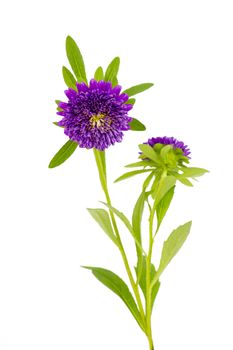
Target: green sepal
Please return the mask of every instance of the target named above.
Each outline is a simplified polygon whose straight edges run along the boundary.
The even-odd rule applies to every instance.
[[[135,98],[131,98],[129,99],[124,103],[126,104],[130,104],[134,105],[136,101],[136,99]]]
[[[78,82],[83,82],[88,83],[87,80],[84,62],[82,55],[79,48],[74,40],[69,36],[67,36],[66,41],[66,49],[67,57],[74,73]]]
[[[73,88],[71,89],[77,90],[76,83],[76,81],[72,73],[64,66],[62,68],[62,72],[64,81],[68,87],[69,88]]]
[[[87,208],[87,209],[90,214],[94,219],[100,226],[103,230],[113,242],[115,244],[118,246],[118,242],[113,230],[109,215],[107,211],[103,209],[95,209]]]
[[[130,311],[137,322],[141,329],[145,332],[144,322],[143,321],[135,301],[126,283],[117,275],[111,271],[103,268],[98,267],[82,266],[84,268],[91,270],[94,276],[102,283],[113,292],[120,297]]]
[[[100,65],[96,70],[94,75],[94,79],[97,81],[105,80],[104,79],[104,74],[103,69]]]
[[[107,68],[104,78],[105,81],[108,81],[113,83],[113,85],[117,85],[117,80],[116,80],[119,69],[120,63],[120,59],[119,57],[115,57],[110,63],[108,67]]]
[[[161,160],[159,156],[151,146],[147,144],[141,144],[140,143],[139,148],[143,153],[144,154],[140,156],[141,158],[146,157],[150,159],[156,163],[157,164],[158,164],[162,161]]]
[[[142,83],[144,84],[140,84],[132,87],[123,91],[123,93],[125,93],[130,97],[137,94],[142,92],[148,89],[154,85],[153,83]]]
[[[133,117],[131,122],[129,122],[130,128],[130,130],[135,131],[142,131],[146,130],[146,129],[145,125],[140,122],[140,121],[135,118],[134,119]]]
[[[65,162],[74,152],[78,146],[79,145],[75,142],[71,140],[70,140],[66,142],[62,147],[55,155],[52,159],[49,164],[49,168],[53,168],[58,166]]]

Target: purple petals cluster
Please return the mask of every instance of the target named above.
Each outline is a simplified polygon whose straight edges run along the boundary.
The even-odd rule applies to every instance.
[[[77,91],[70,88],[64,92],[68,98],[68,102],[60,102],[58,107],[62,110],[57,113],[63,117],[61,121],[59,121],[58,125],[64,127],[65,134],[72,140],[78,143],[80,148],[95,148],[102,151],[117,142],[121,142],[123,137],[123,131],[131,129],[129,124],[132,120],[132,118],[128,116],[128,112],[132,109],[133,105],[125,103],[128,101],[128,95],[123,93],[121,95],[121,87],[118,85],[113,88],[111,82],[99,81],[92,79],[88,87],[85,83],[77,83]]]
[[[184,142],[180,141],[173,137],[169,137],[165,136],[163,137],[158,137],[154,138],[154,137],[147,140],[149,141],[145,142],[150,145],[152,147],[157,144],[170,145],[172,145],[174,149],[180,149],[183,151],[183,155],[187,157],[187,158],[191,158],[190,157],[191,152],[187,145],[184,144]]]

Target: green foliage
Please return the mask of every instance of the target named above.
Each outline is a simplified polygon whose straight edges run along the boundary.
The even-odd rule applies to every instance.
[[[117,275],[111,271],[103,268],[96,267],[82,266],[85,268],[91,270],[94,276],[102,283],[108,288],[121,298],[130,311],[140,327],[145,333],[145,330],[143,322],[140,314],[134,299],[131,293],[130,292],[128,287],[124,281]]]
[[[135,95],[144,91],[148,89],[154,85],[153,83],[145,83],[137,85],[125,90],[123,93],[126,93],[129,97]]]
[[[170,262],[180,249],[184,243],[188,236],[190,232],[192,222],[190,221],[180,226],[172,232],[168,238],[164,243],[159,267],[153,282],[154,283],[158,280],[160,276]]]
[[[166,214],[171,202],[174,195],[175,186],[171,187],[173,188],[170,188],[160,201],[156,208],[157,222],[157,232]]]
[[[68,159],[73,153],[76,149],[78,145],[77,143],[71,140],[70,140],[66,142],[62,147],[55,155],[52,159],[49,164],[49,168],[53,168],[56,167],[60,165]]]
[[[112,241],[117,245],[118,245],[118,242],[113,230],[108,212],[106,210],[102,209],[93,209],[87,208],[88,211],[94,219],[100,226]]]
[[[146,299],[147,298],[146,291],[146,269],[147,271],[146,262],[146,258],[143,254],[142,261],[142,268],[140,282],[139,280],[139,285],[142,291],[145,298]],[[151,290],[151,311],[153,308],[154,302],[160,287],[160,283],[158,279],[155,284],[153,286]],[[156,274],[155,266],[152,264],[151,263],[150,270],[150,279],[151,281],[155,278]],[[139,266],[135,267],[135,269],[138,276],[139,270]]]
[[[145,191],[142,191],[137,201],[133,210],[132,219],[132,226],[134,233],[135,236],[138,242],[142,245],[141,234],[141,224],[144,208],[145,201],[146,199],[146,195]],[[137,256],[138,260],[137,265],[138,266],[137,273],[137,278],[139,282],[141,280],[140,279],[142,271],[142,263],[143,257],[142,250],[136,245]]]
[[[100,65],[96,70],[94,75],[94,79],[97,81],[105,80],[104,79],[104,74],[103,69]]]
[[[203,175],[208,172],[208,170],[200,168],[194,167],[183,167],[179,168],[181,169],[183,173],[180,176],[180,178],[187,177],[196,178],[194,177],[199,177]]]
[[[156,153],[152,147],[147,144],[141,144],[140,146],[139,144],[139,149],[143,152],[143,156],[145,156],[153,161],[157,164],[160,163],[160,158],[157,153]]]
[[[82,55],[75,41],[69,36],[66,39],[66,49],[67,57],[74,73],[78,82],[83,82],[88,83],[87,80],[84,62]]]
[[[124,103],[126,104],[130,104],[134,105],[136,101],[136,99],[135,98],[131,98],[129,99]]]
[[[62,72],[64,80],[64,81],[69,88],[73,88],[71,89],[77,90],[76,83],[76,81],[72,73],[64,66],[62,68]]]
[[[176,182],[176,178],[173,176],[166,176],[162,178],[161,178],[158,184],[158,186],[157,190],[155,194],[155,205],[157,206],[169,190],[174,186]]]
[[[107,68],[104,78],[105,81],[109,81],[115,84],[112,85],[117,85],[117,80],[116,80],[119,69],[120,63],[120,59],[119,57],[115,57],[111,62]]]
[[[139,174],[145,173],[152,170],[148,169],[143,169],[141,170],[136,170],[128,172],[122,175],[114,181],[115,183],[126,179],[130,177],[132,177]]]
[[[146,130],[146,129],[145,125],[140,122],[140,121],[135,118],[134,117],[130,123],[129,121],[130,129],[130,130],[135,131],[142,131]]]

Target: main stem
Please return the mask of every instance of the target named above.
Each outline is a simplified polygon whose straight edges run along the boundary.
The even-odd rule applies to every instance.
[[[110,215],[114,231],[116,235],[118,241],[118,245],[126,270],[128,277],[134,293],[139,309],[142,319],[143,323],[145,323],[145,315],[140,295],[137,284],[136,284],[126,255],[120,235],[115,218],[113,211],[110,209]],[[94,153],[101,183],[106,199],[108,205],[111,206],[111,201],[108,189],[106,175],[103,162],[103,158],[101,161],[100,153],[96,150],[94,150]]]

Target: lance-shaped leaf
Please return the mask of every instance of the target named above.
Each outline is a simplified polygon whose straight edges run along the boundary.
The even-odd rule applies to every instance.
[[[130,130],[135,131],[142,131],[146,130],[146,129],[145,125],[140,122],[140,121],[135,118],[134,119],[133,117],[131,122],[129,122],[130,128]]]
[[[145,299],[147,298],[146,293],[146,258],[143,254],[142,265],[142,269],[141,276],[140,280],[139,285],[142,291],[145,298]],[[160,283],[158,279],[155,284],[153,286],[151,290],[151,311],[153,308],[154,302],[160,287]],[[150,281],[153,281],[154,277],[155,279],[156,273],[155,266],[152,264],[151,263],[150,270]],[[139,266],[135,267],[136,273],[138,274]]]
[[[145,333],[145,328],[140,314],[134,299],[128,287],[124,281],[117,275],[111,271],[103,268],[96,267],[82,266],[85,268],[91,270],[94,276],[102,283],[108,288],[121,298],[130,311],[141,328]]]
[[[55,155],[52,159],[49,164],[49,168],[53,168],[58,166],[67,160],[73,153],[76,149],[78,145],[77,143],[71,140],[68,140],[63,146]]]
[[[94,79],[97,81],[103,80],[104,78],[104,74],[103,69],[100,65],[96,70],[94,75]]]
[[[118,178],[114,181],[115,183],[126,179],[130,177],[132,177],[136,175],[144,173],[149,172],[152,170],[150,169],[143,169],[141,170],[136,170],[128,172],[124,174]]]
[[[135,236],[140,244],[142,244],[141,235],[141,224],[144,208],[146,197],[145,191],[142,191],[134,207],[134,208],[132,216],[132,225]],[[139,283],[141,276],[142,270],[143,256],[142,251],[136,244],[137,258],[138,259],[137,264],[137,280]]]
[[[125,90],[123,93],[125,93],[129,96],[132,96],[142,92],[148,89],[154,85],[153,83],[145,83],[137,85]]]
[[[143,167],[148,167],[146,166],[154,167],[155,165],[155,163],[147,160],[144,160],[140,161],[126,165],[125,167],[128,168]]]
[[[144,252],[143,248],[142,248],[141,244],[138,240],[132,227],[130,222],[126,216],[121,212],[109,204],[102,202],[100,202],[109,208],[124,224],[131,234],[138,248],[143,252]]]
[[[160,180],[159,184],[158,182],[158,187],[156,188],[155,199],[155,206],[157,206],[169,190],[174,186],[176,182],[176,178],[173,176],[167,176]]]
[[[184,243],[188,236],[190,232],[192,222],[190,221],[180,226],[172,232],[168,238],[164,243],[159,267],[155,277],[154,278],[152,284],[153,286],[157,281],[162,273],[170,262],[180,249]]]
[[[111,62],[107,68],[104,78],[105,81],[109,81],[116,84],[117,82],[116,80],[119,68],[120,63],[120,59],[119,57],[115,57]]]
[[[62,70],[63,78],[65,82],[68,87],[73,89],[76,90],[77,90],[76,83],[76,81],[72,73],[64,66],[63,65]]]
[[[116,236],[115,235],[113,231],[113,230],[108,212],[106,210],[102,209],[93,209],[87,208],[88,211],[94,219],[100,226],[112,241],[117,245],[118,245]]]
[[[66,49],[67,57],[74,73],[77,79],[77,81],[87,83],[87,79],[85,69],[85,67],[82,55],[75,41],[69,36],[68,36],[66,40]]]
[[[200,168],[194,167],[182,167],[183,174],[180,175],[180,178],[187,177],[195,177],[193,178],[201,176],[208,172],[208,170]]]
[[[146,144],[141,144],[140,143],[139,148],[143,153],[144,155],[153,161],[157,164],[160,162],[160,158],[159,157],[152,147],[150,145]]]
[[[190,187],[193,187],[193,185],[191,181],[184,177],[183,178],[179,177],[177,178],[178,180],[179,181],[183,184]]]
[[[164,196],[160,201],[156,208],[157,222],[157,232],[166,214],[171,202],[174,195],[175,186],[174,186],[169,190],[168,190],[166,194]]]
[[[136,99],[135,98],[131,98],[129,99],[124,103],[126,104],[130,104],[134,105],[136,101]]]

